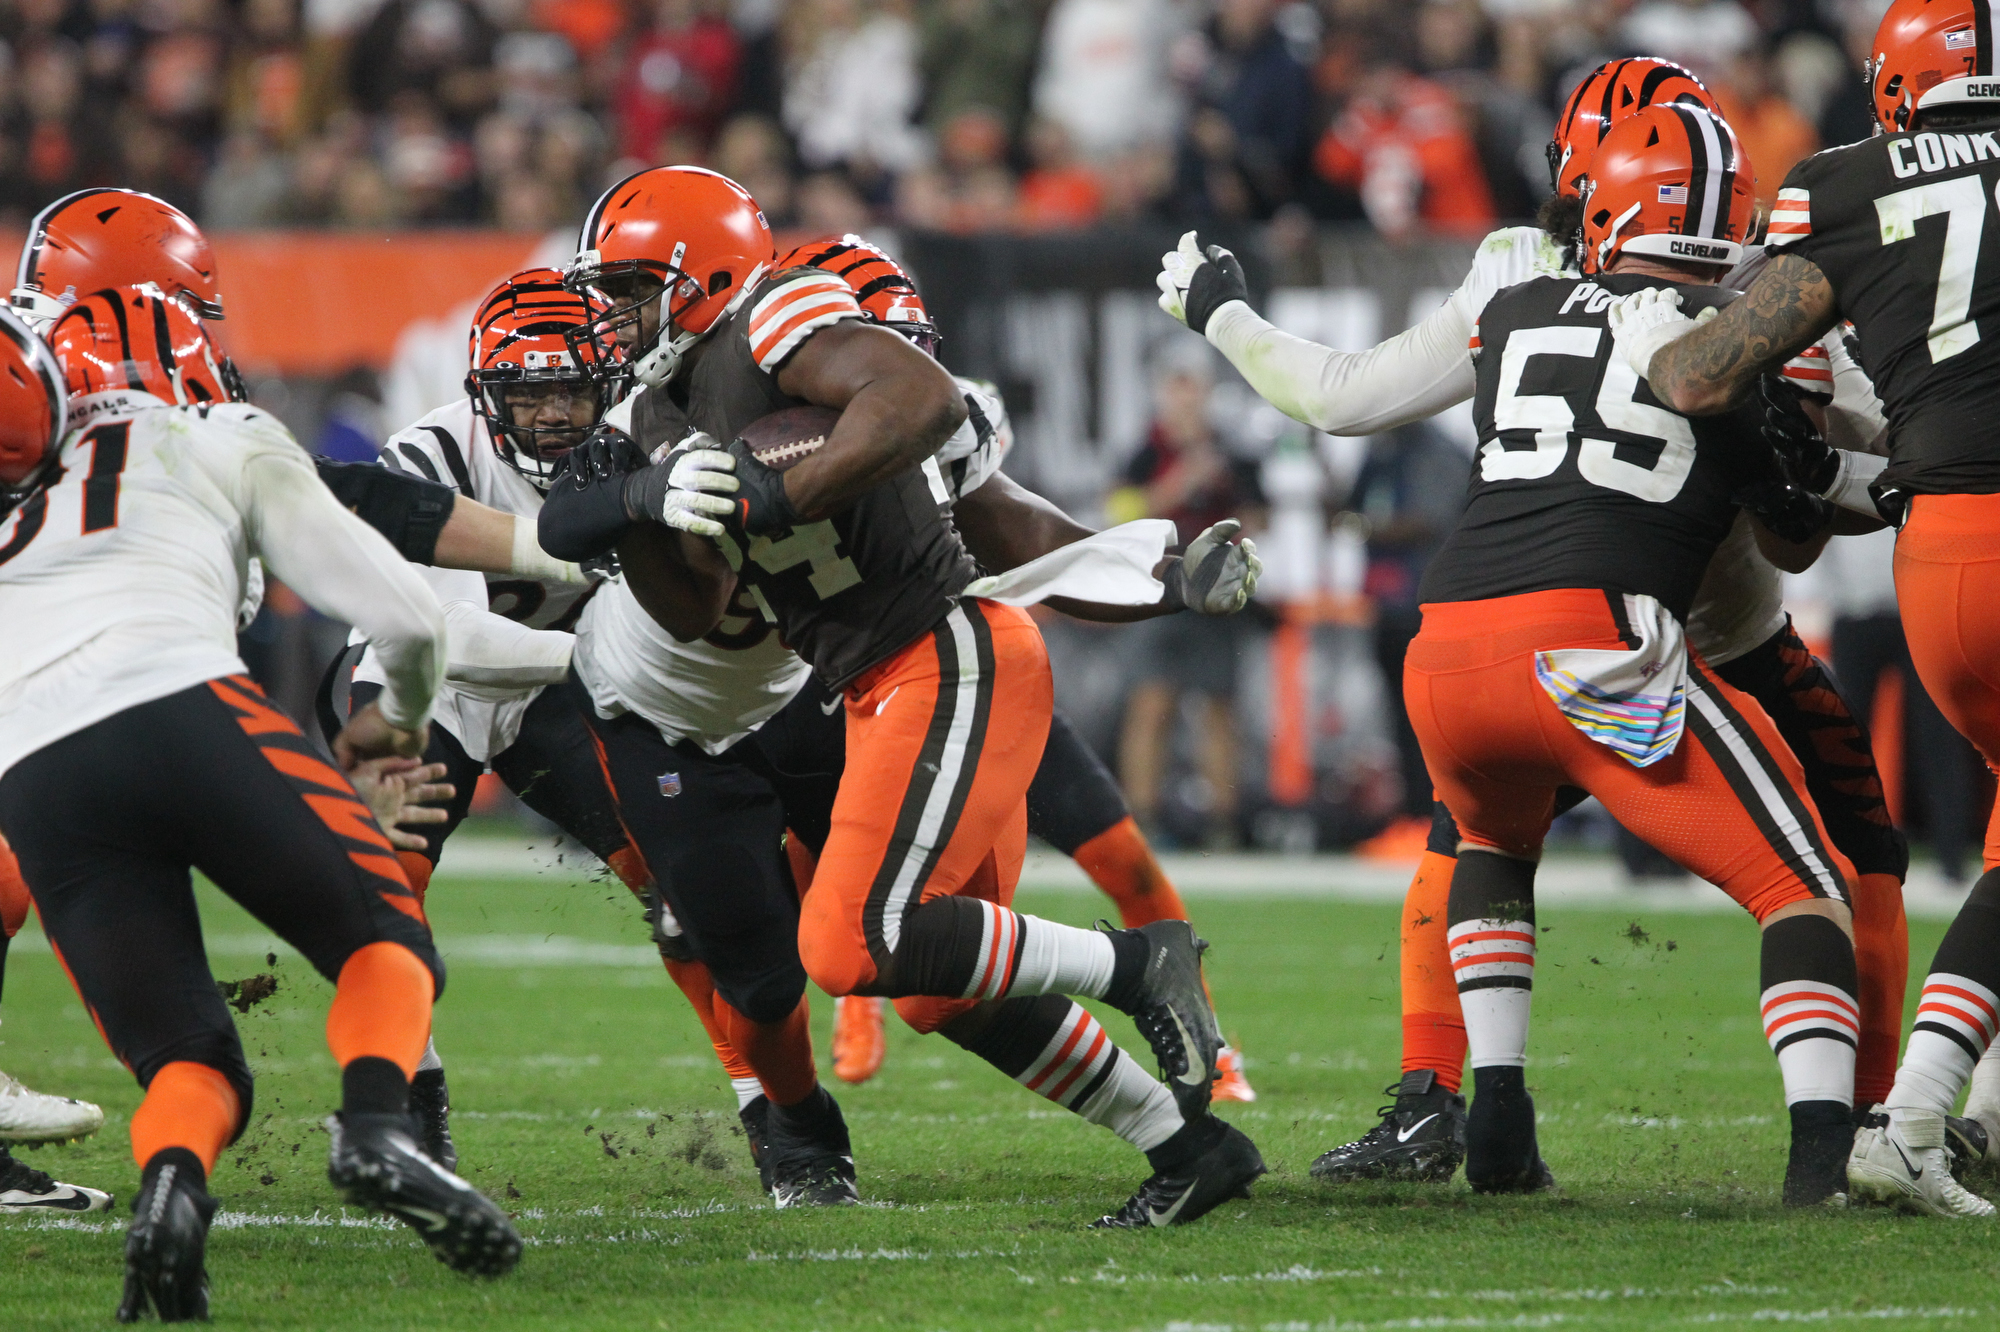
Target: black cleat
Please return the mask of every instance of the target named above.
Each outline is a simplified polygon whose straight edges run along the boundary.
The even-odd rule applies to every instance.
[[[1137,1028],[1148,1043],[1185,1119],[1193,1121],[1208,1111],[1222,1043],[1218,1022],[1201,977],[1201,956],[1208,946],[1186,921],[1163,920],[1132,930],[1145,941],[1148,951],[1137,1003],[1131,1011]]]
[[[410,1081],[410,1108],[418,1121],[421,1143],[425,1154],[447,1171],[456,1173],[459,1157],[449,1127],[450,1104],[444,1069],[418,1070]]]
[[[1968,1171],[1992,1173],[1995,1164],[1991,1139],[1984,1125],[1975,1118],[1947,1116],[1945,1120],[1945,1139],[1952,1175],[1964,1179]]]
[[[1474,1070],[1476,1092],[1467,1115],[1465,1170],[1467,1180],[1475,1192],[1485,1194],[1542,1192],[1555,1188],[1554,1178],[1539,1154],[1533,1101],[1525,1086],[1523,1069],[1509,1066],[1491,1066]]]
[[[101,1190],[57,1181],[45,1172],[33,1169],[13,1156],[4,1145],[0,1145],[0,1215],[60,1212],[88,1212],[110,1209],[114,1196]]]
[[[1854,1145],[1856,1128],[1850,1106],[1830,1101],[1806,1101],[1790,1107],[1791,1138],[1782,1198],[1786,1207],[1810,1207],[1836,1201],[1844,1203],[1848,1189],[1847,1164]]]
[[[834,1098],[821,1085],[804,1101],[792,1106],[769,1105],[761,1170],[776,1207],[853,1205],[859,1202],[851,1144],[844,1119]]]
[[[512,1269],[522,1255],[522,1240],[504,1212],[465,1181],[437,1165],[417,1146],[415,1118],[411,1115],[342,1112],[325,1121],[331,1140],[328,1177],[349,1203],[388,1213],[416,1230],[438,1259],[459,1272],[498,1277]]]
[[[1223,1129],[1214,1145],[1180,1166],[1152,1174],[1117,1212],[1098,1219],[1090,1228],[1160,1228],[1193,1222],[1231,1198],[1248,1198],[1251,1184],[1267,1170],[1255,1143],[1235,1127],[1213,1120]]]
[[[1450,1179],[1464,1160],[1467,1109],[1464,1098],[1439,1084],[1434,1070],[1414,1070],[1385,1090],[1396,1099],[1378,1111],[1382,1120],[1361,1138],[1325,1152],[1312,1164],[1311,1177],[1333,1183],[1387,1180],[1442,1183]]]
[[[753,1163],[759,1172],[760,1182],[766,1195],[771,1192],[770,1162],[768,1121],[771,1105],[767,1095],[760,1094],[739,1110],[739,1117]]]
[[[207,1319],[209,1315],[208,1278],[204,1268],[205,1240],[218,1203],[206,1193],[200,1164],[190,1151],[169,1148],[156,1155],[148,1167],[133,1206],[133,1216],[126,1238],[124,1293],[115,1317],[121,1324],[142,1321],[150,1308],[165,1323]]]

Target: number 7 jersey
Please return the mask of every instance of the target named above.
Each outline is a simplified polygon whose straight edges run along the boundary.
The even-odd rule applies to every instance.
[[[2000,238],[2000,126],[1986,130],[1891,134],[1819,153],[1794,166],[1776,200],[1767,243],[1774,252],[1799,254],[1820,269],[1832,286],[1840,314],[1856,326],[1863,366],[1884,402],[1890,425],[1891,461],[1883,480],[1912,493],[1993,493],[2000,490]]]
[[[1759,474],[1770,452],[1757,433],[1755,414],[1689,419],[1665,408],[1615,349],[1605,312],[1613,298],[1650,287],[1675,285],[1689,315],[1734,298],[1728,289],[1633,275],[1604,275],[1594,279],[1540,278],[1503,291],[1485,307],[1473,337],[1476,374],[1474,413],[1481,442],[1460,524],[1427,570],[1419,593],[1423,602],[1456,602],[1567,588],[1595,588],[1654,597],[1684,625],[1711,558],[1736,519],[1732,493]]]

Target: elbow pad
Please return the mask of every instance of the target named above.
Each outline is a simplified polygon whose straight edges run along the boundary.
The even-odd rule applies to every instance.
[[[457,494],[450,487],[371,463],[341,463],[315,457],[317,473],[339,502],[384,536],[406,560],[421,564],[433,564],[437,541],[452,512]]]
[[[617,541],[632,524],[623,499],[624,476],[596,479],[586,476],[580,485],[565,472],[552,487],[536,519],[539,544],[548,555],[576,564],[610,554]]]

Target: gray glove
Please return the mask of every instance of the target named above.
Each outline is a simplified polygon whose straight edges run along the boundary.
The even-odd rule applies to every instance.
[[[1242,528],[1239,521],[1227,518],[1203,531],[1186,549],[1181,557],[1165,571],[1163,603],[1209,615],[1226,615],[1240,612],[1254,594],[1263,566],[1252,541],[1246,538],[1232,546],[1230,539]]]

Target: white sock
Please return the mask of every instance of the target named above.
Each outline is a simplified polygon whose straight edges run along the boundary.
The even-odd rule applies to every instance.
[[[1449,927],[1448,944],[1467,1034],[1470,1060],[1473,1068],[1500,1065],[1523,1067],[1530,1020],[1533,969],[1536,947],[1533,923],[1519,920],[1476,919]]]
[[[1762,993],[1759,1006],[1767,1038],[1778,1060],[1788,1106],[1807,1101],[1835,1101],[1851,1107],[1859,1018],[1856,999],[1836,986],[1814,981],[1791,981],[1771,986]]]
[[[985,953],[989,957],[1006,957],[1019,937],[1019,963],[1010,982],[1005,977],[1005,966],[982,963],[965,997],[996,999],[1056,993],[1101,999],[1110,988],[1116,957],[1109,937],[1102,932],[1064,925],[986,904],[989,908]]]
[[[1964,1113],[1968,1117],[1975,1118],[1988,1125],[1991,1134],[2000,1123],[2000,1042],[1989,1046],[1973,1071]]]
[[[416,1070],[417,1072],[434,1071],[440,1071],[443,1067],[436,1049],[434,1039],[427,1040],[427,1044]]]
[[[739,1111],[745,1108],[758,1097],[765,1093],[759,1078],[753,1077],[733,1077],[729,1080],[738,1102]]]
[[[1981,1055],[1991,1045],[2000,1016],[2000,996],[1975,980],[1948,973],[1933,973],[1926,977],[1914,1026],[1886,1106],[1949,1115]]]

